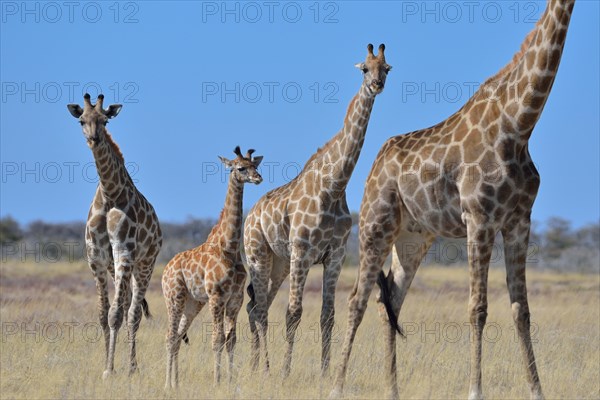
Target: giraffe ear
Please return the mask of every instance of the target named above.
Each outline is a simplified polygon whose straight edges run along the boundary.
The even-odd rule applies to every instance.
[[[366,67],[365,63],[359,63],[355,64],[355,67],[359,69],[364,71],[366,68]]]
[[[118,104],[113,104],[115,105],[110,105],[106,111],[105,114],[108,118],[113,118],[117,116],[121,110],[122,109],[122,105]]]
[[[253,158],[252,161],[255,168],[259,166],[263,159],[263,156],[257,156]]]
[[[230,160],[224,157],[220,156],[218,156],[220,160],[226,167],[227,168],[231,169],[233,166],[233,162]]]
[[[68,104],[67,107],[72,116],[76,118],[80,118],[83,113],[83,109],[77,104]]]

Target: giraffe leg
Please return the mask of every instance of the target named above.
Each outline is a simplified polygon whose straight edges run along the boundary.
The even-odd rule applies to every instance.
[[[495,236],[495,231],[486,216],[464,212],[463,217],[467,226],[467,244],[469,264],[470,284],[469,316],[471,327],[471,340],[470,379],[469,400],[483,399],[481,366],[482,350],[482,336],[487,317],[487,288],[489,264]]]
[[[358,276],[348,302],[348,323],[342,351],[342,358],[338,368],[333,390],[329,396],[335,398],[342,395],[347,368],[350,355],[357,330],[364,316],[370,294],[386,259],[390,252],[395,239],[399,232],[400,216],[397,196],[393,190],[385,190],[386,196],[378,198],[375,204],[364,199],[361,206],[359,239],[360,243],[360,266]],[[398,390],[394,388],[389,389],[393,392]],[[365,193],[370,189],[366,188]]]
[[[108,358],[110,333],[108,323],[108,314],[110,306],[108,298],[108,276],[106,267],[103,266],[95,262],[90,262],[90,267],[93,273],[95,281],[97,294],[97,309],[100,323],[104,335],[105,343],[105,356],[107,360]]]
[[[225,322],[225,343],[228,355],[228,380],[230,384],[233,379],[234,371],[234,349],[236,344],[237,338],[236,334],[237,312],[231,311],[226,311]]]
[[[427,250],[433,241],[434,237],[430,235],[424,235],[411,233],[402,231],[395,244],[392,254],[392,264],[385,281],[390,295],[390,302],[395,316],[398,317],[403,303],[414,277]],[[387,345],[385,357],[389,394],[389,398],[398,398],[396,362],[396,340],[397,330],[389,323],[389,317],[385,308],[381,297],[384,293],[380,293],[377,299],[379,315],[384,326],[384,331],[385,341]]]
[[[344,382],[350,355],[357,330],[364,316],[370,294],[377,279],[377,275],[381,269],[389,252],[389,248],[385,253],[385,255],[379,252],[371,252],[369,256],[361,254],[361,264],[358,276],[353,289],[349,296],[348,307],[348,325],[342,350],[342,358],[338,368],[333,390],[329,396],[333,398],[337,398],[341,396],[343,391]],[[366,260],[363,263],[362,259]]]
[[[322,294],[323,298],[320,322],[322,346],[321,363],[321,376],[324,377],[328,374],[330,360],[331,340],[334,323],[335,307],[335,291],[337,283],[345,257],[345,246],[341,246],[324,261],[324,269],[322,287]]]
[[[269,281],[272,265],[272,255],[267,254],[266,246],[264,245],[259,248],[255,247],[247,248],[247,257],[251,279],[251,284],[249,288],[250,300],[247,306],[250,327],[252,335],[251,356],[251,363],[253,372],[258,369],[259,361],[259,348],[262,347],[264,362],[264,370],[265,374],[269,374],[269,362],[267,342],[268,316],[268,293]]]
[[[544,398],[538,373],[530,334],[530,315],[527,296],[526,279],[526,261],[529,238],[530,224],[529,220],[525,220],[508,230],[503,230],[503,234],[505,253],[505,259],[507,275],[507,284],[511,305],[513,318],[518,332],[519,342],[527,374],[526,376],[530,389],[530,395],[531,399],[542,399]]]
[[[214,354],[214,382],[216,386],[220,383],[221,375],[221,360],[223,349],[225,344],[224,321],[224,317],[225,305],[220,297],[216,296],[212,296],[209,301],[209,306],[211,311],[213,322],[212,347]]]
[[[289,302],[286,314],[286,337],[287,345],[282,374],[284,378],[290,375],[293,349],[296,331],[301,319],[302,311],[302,301],[304,289],[308,272],[312,263],[307,250],[297,245],[292,249],[290,268],[290,283]]]
[[[178,361],[177,357],[182,339],[182,335],[178,333],[182,320],[183,311],[186,307],[186,295],[179,295],[178,290],[165,293],[165,298],[168,317],[168,329],[166,337],[167,363],[165,389],[176,388],[178,384]]]
[[[187,296],[189,295],[184,281],[178,273],[177,268],[179,267],[168,263],[163,274],[162,285],[162,289],[166,304],[168,319],[168,328],[166,338],[167,362],[165,390],[178,387],[178,356],[183,336],[187,331],[192,321],[204,305]]]
[[[188,296],[186,301],[177,331],[177,339],[175,343],[175,347],[173,352],[174,356],[173,367],[173,379],[176,383],[172,387],[176,387],[178,382],[178,360],[179,352],[182,341],[193,321],[205,304],[201,303],[189,297]]]
[[[249,324],[251,336],[251,353],[250,357],[251,369],[254,373],[258,370],[260,357],[260,339],[258,331],[257,322],[255,318],[256,313],[254,312],[255,307],[254,292],[250,288],[253,286],[249,286],[249,290],[248,291],[251,298],[246,307],[247,312],[249,317]]]
[[[133,272],[133,277],[131,287],[131,303],[129,306],[127,319],[129,346],[130,344],[130,364],[129,375],[133,374],[137,369],[136,350],[136,335],[141,321],[142,313],[142,305],[152,272],[153,266],[153,260],[149,263],[145,263],[139,268],[135,268]],[[143,270],[144,266],[147,270]]]
[[[272,265],[270,277],[266,286],[268,289],[267,299],[266,301],[268,310],[272,304],[276,296],[281,285],[289,273],[289,262],[274,255],[272,257]],[[260,339],[256,319],[256,314],[254,310],[256,306],[255,295],[252,283],[249,287],[249,292],[250,300],[246,307],[249,317],[251,336],[251,367],[252,371],[257,371],[259,364]]]
[[[114,358],[118,332],[123,323],[124,313],[124,309],[127,293],[128,283],[131,278],[132,263],[125,261],[121,258],[120,264],[116,266],[115,294],[114,299],[109,311],[108,322],[110,330],[109,349],[106,368],[103,375],[104,379],[108,378],[114,371]]]
[[[107,248],[108,247],[108,240],[106,233],[99,234],[90,230],[89,226],[86,226],[86,254],[89,267],[93,274],[95,282],[97,295],[97,310],[104,337],[105,347],[105,363],[108,359],[110,336],[110,332],[108,324],[108,315],[110,307],[108,288],[109,272],[114,283],[114,268],[111,255]]]
[[[237,317],[241,308],[243,301],[243,291],[239,290],[234,293],[228,303],[225,310],[225,344],[228,355],[228,378],[230,383],[232,381],[234,373],[234,351],[237,339],[236,330]],[[244,280],[245,282],[245,275]]]

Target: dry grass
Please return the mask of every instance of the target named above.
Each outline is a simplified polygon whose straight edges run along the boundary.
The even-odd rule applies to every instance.
[[[320,353],[318,326],[320,303],[320,268],[315,268],[309,277],[291,377],[283,383],[278,374],[284,351],[284,319],[288,291],[284,288],[271,309],[272,337],[270,344],[272,377],[251,373],[249,366],[249,333],[245,309],[240,314],[236,360],[238,375],[233,384],[215,388],[212,383],[213,355],[210,349],[210,320],[206,312],[201,313],[190,330],[191,346],[183,346],[180,358],[180,390],[175,393],[164,393],[166,312],[159,287],[161,269],[156,269],[148,299],[155,319],[142,322],[139,337],[138,357],[140,372],[130,379],[126,374],[127,345],[123,334],[117,347],[116,376],[107,382],[102,381],[104,354],[103,344],[99,339],[95,311],[95,289],[91,275],[84,264],[25,264],[8,262],[0,268],[0,317],[2,324],[0,397],[5,398],[319,398],[327,397],[333,381],[319,377]],[[468,383],[468,340],[467,313],[468,279],[466,268],[423,267],[416,278],[400,318],[409,334],[407,340],[398,343],[400,392],[403,398],[462,398],[466,396]],[[548,398],[599,398],[600,332],[600,278],[594,275],[554,274],[531,271],[528,276],[536,352],[543,387]],[[528,394],[520,355],[514,332],[502,270],[493,269],[490,274],[490,303],[483,364],[484,391],[488,398],[526,398]],[[379,398],[385,395],[381,325],[372,302],[358,333],[350,363],[345,395],[351,398]],[[343,273],[338,286],[336,334],[332,352],[334,365],[338,362],[346,321],[346,300],[357,270],[348,267]]]

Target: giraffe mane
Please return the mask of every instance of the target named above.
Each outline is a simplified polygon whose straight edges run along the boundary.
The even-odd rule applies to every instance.
[[[328,149],[329,142],[327,142],[324,146],[320,147],[318,147],[317,151],[308,159],[303,168],[303,171],[307,169],[315,159],[316,159],[323,153]],[[330,141],[333,140],[332,138]]]
[[[118,145],[114,140],[109,132],[106,129],[106,137],[109,144],[113,151],[121,161],[124,161],[124,157]]]
[[[484,85],[492,82],[497,81],[510,73],[523,59],[525,55],[529,49],[537,34],[540,26],[546,18],[548,13],[547,9],[544,14],[537,22],[533,30],[528,33],[523,42],[518,52],[514,54],[512,60],[493,76],[487,79],[484,83]]]
[[[225,208],[223,208],[220,213],[216,223],[214,225],[211,229],[211,230],[207,238],[210,238],[219,230],[221,221],[222,221],[224,213],[225,213]]]
[[[305,171],[310,166],[312,162],[323,154],[327,152],[334,142],[338,139],[338,135],[342,134],[343,128],[330,139],[321,147],[318,147],[317,151],[311,156],[305,164],[302,171]],[[347,108],[346,115],[344,121],[344,125],[346,125],[348,117],[349,112],[354,105],[358,99],[358,95],[355,95],[351,101]]]

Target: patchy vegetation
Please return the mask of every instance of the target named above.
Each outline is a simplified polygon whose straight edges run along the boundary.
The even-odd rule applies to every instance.
[[[272,377],[258,376],[250,371],[250,334],[245,309],[240,312],[236,352],[237,378],[216,388],[212,383],[211,318],[205,309],[194,322],[189,333],[191,345],[182,347],[180,358],[180,389],[169,394],[164,392],[166,311],[159,284],[163,266],[157,266],[147,297],[155,319],[142,321],[139,333],[138,357],[140,372],[128,379],[126,335],[122,334],[118,341],[115,376],[105,383],[102,379],[104,350],[95,307],[96,298],[93,280],[85,262],[63,263],[42,263],[7,261],[0,266],[0,318],[2,326],[0,360],[0,392],[3,398],[133,398],[148,399],[181,398],[223,399],[228,398],[325,398],[331,389],[332,379],[320,379],[320,344],[319,321],[322,267],[314,267],[307,282],[303,317],[299,330],[291,376],[284,383],[278,374],[285,350],[285,308],[287,304],[287,282],[276,298],[270,316]],[[468,267],[442,267],[425,265],[417,274],[399,318],[408,338],[397,343],[400,394],[402,398],[465,398],[468,390],[469,331],[467,321]],[[527,273],[534,345],[544,392],[548,398],[600,398],[598,371],[600,359],[600,277],[586,274],[533,270]],[[527,398],[528,391],[520,353],[515,337],[503,269],[491,269],[489,283],[489,315],[484,337],[483,383],[487,398]],[[350,398],[380,398],[384,396],[383,335],[373,295],[363,323],[359,328],[350,362],[345,394]],[[338,364],[347,318],[347,299],[357,273],[356,267],[344,267],[338,286],[332,360],[334,366]]]
[[[530,268],[589,273],[600,273],[600,223],[590,224],[578,229],[572,229],[569,221],[559,218],[551,218],[543,225],[533,224],[528,253],[528,264]],[[12,259],[28,262],[42,262],[49,263],[81,260],[84,256],[84,235],[85,223],[81,222],[53,224],[37,220],[22,228],[11,216],[0,219],[0,248],[3,262]],[[211,219],[191,219],[182,224],[161,222],[164,240],[158,262],[166,263],[177,253],[197,246],[205,241],[215,221]],[[450,239],[438,238],[428,251],[424,264],[439,265],[464,265],[467,261],[467,246],[466,239]],[[348,249],[346,265],[356,265],[358,261],[358,215],[353,212],[353,227],[347,245]],[[492,266],[503,266],[503,252],[502,239],[498,235],[491,262]]]

